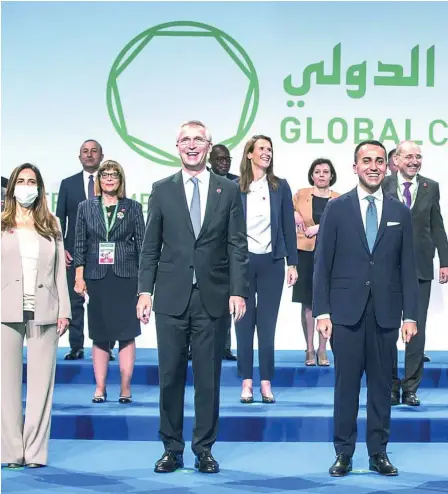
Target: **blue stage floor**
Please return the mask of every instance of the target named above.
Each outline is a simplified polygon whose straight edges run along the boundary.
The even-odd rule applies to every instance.
[[[51,440],[50,445],[51,466],[40,470],[23,469],[16,471],[2,470],[2,492],[18,494],[91,494],[95,493],[220,494],[292,494],[297,492],[319,494],[436,494],[448,492],[448,444],[390,444],[388,454],[400,472],[399,477],[387,478],[368,471],[368,460],[365,444],[359,443],[354,458],[354,472],[345,478],[333,479],[328,474],[328,469],[334,458],[334,451],[331,443],[216,443],[213,452],[221,467],[221,473],[214,475],[199,474],[193,468],[193,456],[187,443],[184,457],[185,469],[172,474],[155,474],[152,467],[162,452],[161,444],[152,442],[132,442]]]

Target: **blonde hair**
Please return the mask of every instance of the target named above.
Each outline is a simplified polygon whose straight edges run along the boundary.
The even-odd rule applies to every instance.
[[[94,192],[95,196],[102,196],[101,179],[101,174],[102,172],[111,170],[119,173],[120,183],[119,187],[117,191],[117,195],[118,199],[122,199],[126,197],[126,191],[125,176],[124,171],[121,165],[117,162],[113,160],[107,160],[102,163],[98,169],[97,175],[95,181],[94,188]]]

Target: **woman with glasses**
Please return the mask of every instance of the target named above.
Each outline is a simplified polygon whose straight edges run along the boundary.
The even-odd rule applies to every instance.
[[[286,180],[274,176],[273,147],[271,138],[260,135],[251,138],[246,144],[241,162],[239,182],[246,221],[249,256],[249,294],[246,304],[246,314],[235,326],[237,338],[237,356],[239,373],[243,380],[240,402],[245,403],[253,403],[253,345],[255,326],[257,329],[262,403],[274,403],[275,399],[271,389],[271,382],[274,372],[274,345],[276,324],[285,277],[285,257],[287,264],[287,286],[293,286],[297,280],[297,257],[294,215],[291,190]]]
[[[135,362],[135,338],[141,333],[140,324],[136,316],[138,263],[145,229],[142,207],[137,201],[126,198],[125,175],[119,163],[109,160],[100,165],[95,182],[95,199],[80,203],[77,216],[74,259],[76,271],[75,280],[75,292],[87,299],[89,336],[93,341],[92,350],[96,389],[92,399],[92,403],[104,403],[107,398],[106,383],[109,361],[109,341],[119,341],[119,360],[121,379],[119,403],[128,404],[132,402],[132,398],[130,386]]]

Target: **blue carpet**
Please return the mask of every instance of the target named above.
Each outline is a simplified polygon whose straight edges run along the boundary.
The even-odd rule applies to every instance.
[[[185,469],[172,474],[161,475],[153,473],[153,464],[162,452],[162,444],[153,442],[50,441],[50,460],[47,468],[37,470],[23,469],[16,471],[2,469],[2,492],[20,494],[81,494],[110,493],[207,494],[291,494],[299,492],[317,494],[439,494],[448,492],[448,444],[389,444],[389,458],[399,468],[399,477],[387,478],[368,471],[368,460],[365,444],[358,444],[354,459],[354,472],[345,478],[335,479],[328,476],[328,469],[334,458],[334,450],[330,443],[216,443],[213,452],[221,467],[221,473],[214,475],[205,475],[193,471],[193,456],[187,443],[185,454]]]

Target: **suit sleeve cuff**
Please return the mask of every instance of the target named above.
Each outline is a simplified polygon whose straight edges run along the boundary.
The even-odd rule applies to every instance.
[[[330,319],[330,314],[326,313],[327,314],[322,314],[316,317],[317,320],[328,319]]]

